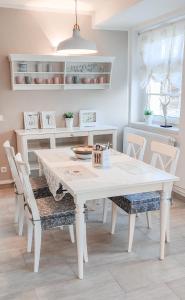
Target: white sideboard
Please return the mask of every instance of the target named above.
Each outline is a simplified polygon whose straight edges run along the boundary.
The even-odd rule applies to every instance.
[[[117,128],[113,126],[97,126],[95,127],[86,127],[82,128],[78,127],[74,127],[73,129],[62,128],[50,129],[44,129],[22,130],[15,130],[17,138],[17,143],[18,151],[22,154],[23,158],[29,165],[32,173],[39,171],[39,165],[36,157],[33,150],[42,149],[57,148],[61,147],[77,145],[82,144],[87,144],[92,145],[96,143],[105,143],[109,142],[112,146],[113,150],[117,148]]]
[[[11,85],[13,90],[41,90],[48,89],[46,90],[66,89],[107,89],[111,87],[112,69],[114,57],[102,56],[74,56],[40,55],[18,54],[11,54],[9,56],[11,75]]]

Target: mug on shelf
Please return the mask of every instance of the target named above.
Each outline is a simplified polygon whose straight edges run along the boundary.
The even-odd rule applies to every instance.
[[[24,84],[25,82],[25,78],[22,76],[16,76],[15,79],[15,83],[18,84]]]
[[[25,83],[28,84],[32,84],[32,77],[30,76],[25,76]]]
[[[53,84],[53,79],[51,78],[47,78],[46,80],[45,78],[45,83],[48,84]]]
[[[41,78],[35,78],[34,80],[36,84],[42,84],[43,83],[43,79]]]
[[[99,83],[101,84],[105,83],[104,78],[104,76],[100,76],[98,80]]]
[[[55,76],[53,80],[54,84],[60,84],[60,78],[61,77]]]
[[[60,84],[64,84],[64,77],[62,75],[60,78]]]
[[[90,78],[86,77],[84,78],[82,78],[82,83],[87,84],[91,83],[90,82]]]
[[[66,83],[68,84],[72,84],[73,83],[73,79],[72,76],[66,76]]]

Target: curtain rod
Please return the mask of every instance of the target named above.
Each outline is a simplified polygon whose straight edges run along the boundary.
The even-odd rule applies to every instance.
[[[138,35],[140,35],[146,32],[152,31],[152,30],[164,27],[168,25],[175,24],[173,23],[179,22],[185,20],[185,16],[181,16],[181,17],[171,19],[163,21],[159,23],[153,25],[149,27],[138,32]]]

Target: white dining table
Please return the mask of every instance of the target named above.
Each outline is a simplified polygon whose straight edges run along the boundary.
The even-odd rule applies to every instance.
[[[84,206],[85,202],[91,200],[108,198],[108,197],[132,194],[137,193],[155,191],[160,191],[161,198],[160,217],[160,259],[163,260],[165,251],[165,237],[167,229],[170,204],[171,193],[173,182],[178,181],[179,178],[168,173],[155,168],[150,165],[132,158],[122,153],[112,150],[111,153],[111,166],[108,168],[94,168],[91,160],[82,160],[76,159],[71,149],[69,148],[62,148],[58,149],[36,150],[35,153],[37,155],[40,166],[47,180],[50,189],[55,197],[59,184],[62,184],[74,198],[76,209],[76,232],[78,263],[78,277],[82,280],[84,275],[83,268],[84,231]]]

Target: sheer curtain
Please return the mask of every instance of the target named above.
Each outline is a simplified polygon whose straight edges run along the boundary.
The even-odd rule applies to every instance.
[[[146,88],[149,83],[151,79],[157,82],[163,83],[168,80],[174,88],[180,89],[181,87],[182,74],[183,60],[184,49],[185,31],[185,21],[176,23],[157,29],[142,33],[139,36],[139,44],[140,66],[140,73],[141,87]]]

